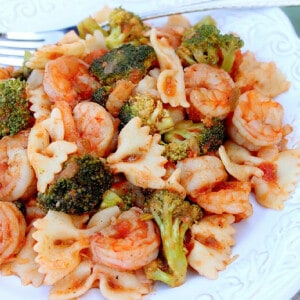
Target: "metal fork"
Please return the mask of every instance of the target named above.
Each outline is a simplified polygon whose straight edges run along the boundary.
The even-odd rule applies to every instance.
[[[11,66],[20,67],[23,63],[25,51],[34,51],[43,45],[56,43],[66,33],[71,30],[77,30],[76,26],[57,30],[38,32],[16,32],[0,33],[0,66]],[[244,8],[272,7],[300,5],[300,0],[275,0],[269,1],[253,0],[249,0],[246,2],[238,0],[198,0],[198,2],[177,4],[173,7],[165,8],[161,10],[155,10],[151,12],[139,14],[143,21],[172,15],[180,13],[189,13],[208,10],[229,8],[233,9]],[[108,24],[102,24],[103,27]]]

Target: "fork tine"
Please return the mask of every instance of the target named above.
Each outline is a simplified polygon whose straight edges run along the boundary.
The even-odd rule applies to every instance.
[[[34,41],[12,40],[0,40],[0,47],[4,47],[8,49],[24,49],[33,50],[42,46],[44,41]]]
[[[0,67],[5,67],[10,66],[21,67],[23,64],[23,57],[19,56],[0,56]]]
[[[0,33],[0,67],[3,67],[12,65],[16,67],[22,66],[23,62],[24,55],[26,50],[32,52],[44,45],[55,43],[64,36],[64,34],[72,30],[77,30],[76,27],[69,27],[63,29],[50,31],[38,32],[18,32]]]

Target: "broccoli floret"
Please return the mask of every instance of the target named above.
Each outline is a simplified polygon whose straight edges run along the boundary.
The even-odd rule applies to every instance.
[[[26,66],[26,64],[30,59],[33,55],[34,54],[27,50],[26,50],[24,54],[24,58],[22,66],[14,71],[12,75],[13,78],[18,78],[21,80],[27,80],[30,75],[32,71],[32,69]]]
[[[136,117],[140,117],[142,121],[142,126],[150,126],[150,133],[152,134],[156,132],[163,133],[173,128],[174,123],[172,118],[168,110],[163,107],[163,103],[159,100],[155,99],[150,96],[142,94],[138,94],[130,97],[122,106],[119,113],[119,118],[121,122],[121,127],[125,126],[132,118]]]
[[[108,29],[109,35],[105,39],[106,45],[108,49],[116,48],[124,44],[129,43],[136,45],[147,44],[149,40],[149,38],[145,36],[145,32],[150,28],[142,22],[141,18],[137,15],[124,9],[119,7],[112,10],[109,16],[109,31]]]
[[[124,211],[129,209],[134,206],[142,208],[144,203],[145,199],[143,192],[141,188],[136,186],[125,180],[121,180],[121,181],[114,183],[110,189],[105,192],[103,196],[103,200],[101,204],[101,208],[105,208],[117,205],[120,209]]]
[[[206,63],[211,65],[215,65],[219,62],[218,44],[219,32],[218,28],[213,25],[204,24],[204,25],[197,27],[192,27],[184,34],[181,45],[176,49],[177,53],[182,60],[184,65],[190,65],[196,63]]]
[[[109,96],[113,89],[112,86],[104,86],[95,90],[92,95],[91,100],[93,102],[95,102],[99,104],[104,107],[106,106],[106,102],[107,102]]]
[[[196,139],[199,149],[199,154],[202,155],[210,153],[216,151],[223,143],[225,139],[226,133],[226,129],[225,125],[223,121],[213,117],[211,125],[205,124],[200,122],[196,123],[190,120],[184,120],[176,124],[173,129],[167,132],[163,135],[163,141],[167,143],[174,143],[172,142],[182,143],[185,141],[189,141],[193,143],[191,139]]]
[[[52,210],[66,212],[64,213],[79,215],[88,212],[93,212],[98,208],[102,200],[103,193],[111,187],[112,179],[112,175],[109,169],[100,158],[86,154],[83,156],[73,156],[66,162],[63,169],[60,174],[62,174],[55,182],[49,185],[44,193],[38,193],[38,202],[40,207],[45,211]]]
[[[182,141],[176,141],[164,144],[165,148],[163,155],[169,160],[167,161],[175,162],[183,159],[189,157],[189,156],[192,151],[192,149],[189,140],[186,140]]]
[[[86,18],[79,23],[78,22],[77,28],[79,36],[84,39],[85,38],[87,34],[93,34],[95,30],[98,30],[102,32],[105,37],[107,34],[107,32],[99,25],[95,19],[90,16]]]
[[[243,47],[244,43],[239,37],[232,34],[225,34],[220,37],[219,46],[221,50],[222,56],[222,62],[221,66],[225,71],[230,72],[233,66],[235,58],[235,54],[239,49]]]
[[[232,34],[221,34],[220,30],[218,29],[214,20],[210,17],[207,17],[185,31],[180,45],[176,50],[184,65],[190,65],[196,63],[205,63],[221,67],[228,72],[230,72],[235,58],[235,54],[243,45],[243,41],[238,37]]]
[[[19,78],[15,79],[11,78],[0,82],[0,138],[9,135],[13,135],[24,129],[28,128],[31,124],[33,120],[29,107],[29,102],[26,98],[26,93],[25,89],[26,81]]]
[[[154,64],[157,60],[154,48],[148,45],[143,45],[135,46],[130,44],[126,44],[116,48],[112,49],[100,57],[95,59],[90,66],[90,72],[97,77],[100,81],[102,85],[112,85],[118,80],[122,79],[126,79],[136,83],[145,76],[147,72]]]
[[[188,265],[186,255],[187,252],[184,244],[185,234],[190,227],[202,217],[202,212],[200,207],[196,204],[192,204],[188,201],[181,198],[178,194],[165,190],[157,190],[147,196],[144,209],[146,214],[149,213],[159,227],[162,244],[162,257],[155,260],[145,267],[145,270],[147,278],[158,281],[162,281],[172,287],[178,286],[184,283]]]

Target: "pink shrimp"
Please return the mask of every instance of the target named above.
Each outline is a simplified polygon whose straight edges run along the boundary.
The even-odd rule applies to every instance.
[[[212,117],[223,119],[227,117],[231,110],[231,98],[234,93],[234,83],[229,74],[224,70],[205,64],[194,64],[184,69],[184,76],[188,99],[191,105],[190,109],[196,110],[201,117],[199,118]]]
[[[113,220],[109,226],[101,230],[91,237],[91,249],[94,261],[100,264],[120,270],[136,270],[149,263],[157,257],[160,243],[159,235],[152,220],[145,221],[141,219],[142,212],[138,207],[134,207],[129,210],[122,213],[117,219]]]
[[[89,99],[94,91],[99,85],[95,78],[90,75],[88,71],[88,67],[89,65],[82,60],[74,56],[62,56],[48,62],[45,67],[45,73],[43,81],[44,89],[50,100],[54,102],[63,100],[68,102],[74,107],[80,100]]]

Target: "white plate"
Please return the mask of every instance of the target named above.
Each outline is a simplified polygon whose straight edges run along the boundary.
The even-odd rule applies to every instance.
[[[300,284],[300,190],[299,183],[297,189],[286,204],[284,210],[279,212],[265,209],[257,205],[253,199],[254,215],[246,221],[237,224],[236,244],[233,248],[233,255],[238,254],[238,259],[221,272],[217,280],[209,280],[190,273],[184,286],[172,289],[162,285],[157,285],[154,291],[144,299],[158,300],[167,298],[180,300],[187,299],[207,300],[236,299],[261,299],[284,300],[289,299],[298,291]],[[274,60],[291,83],[291,87],[289,91],[277,98],[285,106],[285,121],[293,125],[294,131],[290,136],[290,147],[300,147],[300,42],[293,28],[288,19],[279,8],[253,10],[223,10],[191,14],[187,15],[193,23],[204,15],[211,14],[217,21],[221,29],[225,32],[233,31],[239,34],[245,42],[244,50],[248,49],[254,52],[259,60],[266,61]],[[0,32],[3,28],[16,30],[25,29],[50,29],[73,24],[103,7],[101,2],[92,0],[86,1],[83,8],[82,1],[61,1],[51,0],[39,1],[11,0],[1,4],[0,21]],[[35,288],[28,286],[21,286],[19,278],[11,277],[0,277],[0,289],[1,299],[9,300],[22,299],[47,299],[48,287]],[[153,1],[146,4],[132,0],[125,3],[124,7],[136,12],[149,10],[160,1]],[[92,290],[82,299],[102,299],[98,290]],[[109,5],[121,5],[116,1],[112,1]],[[71,11],[66,18],[65,11]],[[165,1],[160,5],[168,5]]]

